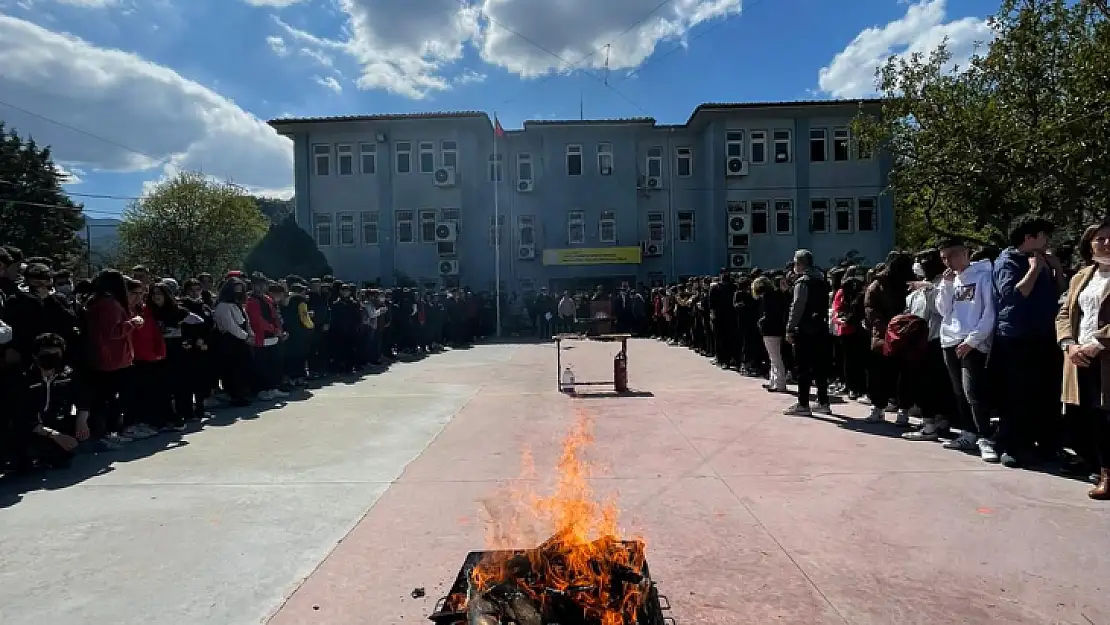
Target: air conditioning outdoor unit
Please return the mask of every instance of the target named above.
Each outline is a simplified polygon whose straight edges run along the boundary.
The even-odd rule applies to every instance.
[[[441,187],[447,187],[455,185],[456,176],[454,168],[446,167],[436,168],[433,174],[433,177],[435,185]]]
[[[663,255],[663,245],[661,242],[647,241],[641,241],[641,245],[642,255],[645,257],[659,257]]]
[[[445,276],[456,276],[459,272],[459,260],[441,260],[439,263],[439,274]]]
[[[453,242],[457,240],[458,234],[458,223],[454,221],[445,221],[436,224],[435,231],[436,242]]]
[[[749,162],[740,157],[729,157],[726,161],[726,177],[746,176],[749,172]]]
[[[750,253],[745,251],[729,250],[729,269],[742,269],[750,267]]]
[[[519,180],[517,186],[518,192],[524,193],[533,191],[534,187],[534,181],[530,179],[524,180]]]
[[[648,176],[646,179],[646,188],[651,189],[658,189],[662,188],[662,178],[658,176]]]
[[[747,216],[740,214],[730,214],[728,222],[729,235],[741,235],[750,233],[750,224]]]
[[[534,260],[536,257],[536,249],[534,245],[520,245],[518,248],[518,259],[523,260]]]

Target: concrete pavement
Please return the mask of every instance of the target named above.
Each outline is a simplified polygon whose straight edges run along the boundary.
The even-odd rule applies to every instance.
[[[126,463],[63,490],[33,492],[0,513],[0,623],[249,624],[271,618],[271,625],[395,625],[422,621],[452,580],[466,552],[484,545],[479,503],[519,472],[520,449],[531,446],[542,482],[553,477],[559,442],[581,411],[594,419],[596,442],[589,455],[606,470],[591,482],[600,496],[619,495],[624,527],[647,538],[650,566],[680,625],[759,623],[945,624],[1110,624],[1106,579],[1110,579],[1110,506],[1085,499],[1086,484],[1038,473],[1010,470],[933,444],[902,441],[893,426],[865,426],[863,405],[836,405],[837,416],[806,419],[781,416],[789,397],[767,395],[755,381],[716,369],[691,352],[652,341],[631,342],[630,383],[640,396],[567,398],[556,392],[552,345],[490,345],[438,355],[347,386],[337,385],[255,419],[184,436],[184,445]],[[564,355],[579,379],[611,379],[612,345],[574,342]],[[428,597],[412,599],[414,587],[426,587]]]

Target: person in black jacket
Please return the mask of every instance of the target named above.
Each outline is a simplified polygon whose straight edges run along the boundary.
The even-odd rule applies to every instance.
[[[787,309],[784,295],[768,277],[760,277],[755,280],[751,288],[752,294],[758,304],[759,311],[757,325],[764,342],[770,363],[770,380],[764,387],[770,392],[785,392],[787,388],[787,375],[782,353],[782,344],[785,334]]]
[[[13,330],[11,346],[20,356],[20,361],[23,366],[29,366],[36,337],[44,333],[57,334],[68,343],[74,342],[77,332],[77,317],[72,307],[64,296],[52,292],[52,276],[49,268],[41,264],[34,264],[29,266],[24,274],[24,285],[27,290],[19,290],[7,298],[5,306],[5,321]]]
[[[710,285],[708,299],[709,317],[715,357],[715,363],[718,367],[727,368],[734,364],[737,328],[737,320],[734,307],[734,300],[736,289],[732,276],[727,271],[721,270],[719,279]]]
[[[795,252],[793,268],[797,278],[794,283],[794,291],[786,328],[786,340],[793,345],[798,373],[798,402],[783,412],[788,415],[807,416],[811,414],[810,401],[811,387],[816,387],[817,405],[812,410],[822,414],[831,414],[828,391],[828,376],[831,354],[831,338],[829,332],[829,287],[824,274],[815,268],[812,253],[803,249]]]
[[[212,373],[218,370],[214,357],[214,351],[210,349],[213,329],[212,310],[205,302],[204,292],[200,280],[188,279],[183,283],[180,304],[183,308],[200,319],[200,323],[190,323],[181,325],[183,377],[181,381],[186,387],[183,391],[182,407],[192,406],[191,414],[186,416],[187,420],[200,420],[205,414],[205,405],[217,383],[216,376]]]
[[[88,411],[71,368],[65,364],[65,342],[61,335],[46,333],[36,337],[30,351],[33,363],[26,371],[19,387],[20,394],[16,410],[16,423],[13,440],[23,454],[20,468],[30,468],[35,465],[47,468],[58,468],[68,466],[80,442],[89,438]]]
[[[337,283],[339,297],[331,306],[331,335],[333,339],[332,347],[334,351],[335,364],[337,372],[347,374],[355,371],[357,363],[358,331],[362,321],[362,315],[360,305],[353,297],[353,285]]]

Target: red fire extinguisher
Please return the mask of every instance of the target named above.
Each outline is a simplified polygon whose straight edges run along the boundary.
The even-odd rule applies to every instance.
[[[628,393],[628,381],[627,356],[623,350],[614,357],[614,388],[617,393]]]

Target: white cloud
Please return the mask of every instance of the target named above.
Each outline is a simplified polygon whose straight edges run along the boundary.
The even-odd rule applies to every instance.
[[[845,98],[864,97],[875,93],[875,70],[893,55],[907,55],[919,52],[927,54],[938,47],[947,38],[948,49],[952,54],[952,65],[966,66],[978,42],[988,42],[993,36],[985,19],[970,17],[946,22],[946,0],[920,0],[909,6],[904,16],[881,27],[875,26],[862,31],[819,72],[818,84],[821,91],[831,96]]]
[[[63,185],[76,185],[81,184],[83,181],[82,176],[86,175],[84,171],[78,168],[70,167],[59,163],[55,163],[55,168],[61,177]]]
[[[314,79],[319,85],[332,91],[338,94],[342,92],[342,86],[336,78],[330,76],[326,77],[316,76]]]
[[[362,68],[357,83],[362,89],[380,89],[418,99],[431,92],[449,89],[458,79],[450,80],[451,65],[461,60],[467,45],[475,48],[484,61],[524,77],[534,77],[554,71],[569,71],[574,63],[607,46],[581,63],[581,67],[621,69],[639,66],[663,39],[681,39],[691,28],[704,21],[739,14],[742,0],[674,0],[661,6],[658,0],[562,0],[554,3],[531,0],[485,0],[470,6],[455,0],[335,0],[347,19],[346,40],[326,39],[277,21],[287,34],[306,47],[333,54],[339,52],[349,55]]]
[[[300,3],[303,0],[244,0],[247,4],[259,7],[284,8],[288,7],[294,4]]]
[[[287,56],[289,52],[284,39],[279,36],[268,36],[266,39],[267,43],[271,49],[277,56],[282,57]]]
[[[469,69],[467,69],[458,75],[452,81],[454,85],[461,85],[483,83],[486,79],[488,75]]]
[[[281,189],[292,185],[292,143],[274,132],[266,124],[221,95],[168,69],[129,53],[94,46],[73,36],[51,32],[29,22],[0,14],[0,93],[5,101],[66,125],[62,126],[0,106],[0,116],[24,134],[33,134],[40,143],[50,145],[59,161],[93,170],[144,171],[162,166],[162,173],[179,169],[196,170],[252,188]]]

